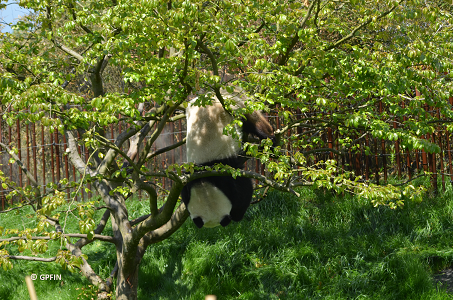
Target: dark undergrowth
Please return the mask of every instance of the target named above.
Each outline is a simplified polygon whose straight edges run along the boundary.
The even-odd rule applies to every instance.
[[[403,209],[392,210],[386,207],[373,207],[369,201],[350,196],[335,196],[330,193],[307,188],[300,190],[301,195],[298,199],[293,195],[271,192],[266,199],[251,207],[242,222],[231,224],[225,228],[199,229],[189,220],[170,238],[149,248],[141,264],[139,290],[139,299],[204,299],[205,294],[216,294],[219,300],[231,299],[451,299],[450,295],[435,286],[432,279],[435,272],[453,265],[453,195],[451,189],[435,198],[428,198],[420,203],[406,202]],[[22,262],[16,262],[13,271],[0,271],[0,299],[27,299],[28,294],[22,277],[32,274],[61,274],[62,280],[35,280],[39,299],[90,299],[91,293],[87,281],[79,275],[64,271],[56,264]],[[106,277],[113,266],[115,255],[113,246],[96,242],[85,248],[95,271]],[[12,218],[9,213],[0,220],[0,227],[10,222],[33,221],[20,214]],[[136,215],[147,210],[145,202],[135,201],[129,204]]]

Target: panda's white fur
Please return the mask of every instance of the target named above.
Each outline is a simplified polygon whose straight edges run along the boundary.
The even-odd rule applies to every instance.
[[[219,189],[210,183],[208,182],[203,182],[194,186],[190,190],[190,201],[188,207],[192,219],[199,217],[203,220],[204,227],[210,228],[218,226],[223,217],[228,216],[232,208],[232,204],[226,195]]]
[[[223,177],[206,177],[188,183],[183,189],[182,198],[195,224],[199,227],[214,227],[220,225],[225,226],[229,224],[231,220],[240,221],[243,217],[251,201],[253,193],[253,185],[251,179],[239,177],[234,179],[230,176]],[[241,141],[223,134],[224,127],[233,121],[233,117],[224,109],[217,98],[213,97],[212,104],[205,107],[194,105],[195,99],[190,102],[186,110],[187,128],[186,146],[187,150],[187,161],[203,165],[208,165],[219,161],[237,168],[242,167],[242,163],[237,163],[239,151],[241,150]],[[247,115],[247,121],[242,129],[236,127],[238,137],[242,139],[242,130],[255,134],[261,138],[274,137],[272,127],[258,111]],[[221,90],[222,97],[226,99],[233,98],[235,105],[231,108],[244,107],[244,101],[248,99],[242,89],[235,88],[234,93],[229,93],[225,90]]]
[[[186,110],[187,126],[187,136],[186,140],[187,154],[187,161],[201,164],[234,156],[240,151],[241,147],[240,141],[235,139],[231,136],[223,134],[224,127],[233,121],[233,117],[229,113],[225,111],[223,107],[217,98],[212,101],[212,105],[204,107],[192,105],[198,99],[194,98],[189,104]],[[221,92],[224,99],[233,98],[237,104],[242,105],[242,99],[235,95],[228,94],[223,88]],[[242,138],[242,132],[236,127],[238,137]]]

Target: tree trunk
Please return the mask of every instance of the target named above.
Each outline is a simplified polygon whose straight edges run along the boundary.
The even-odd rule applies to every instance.
[[[138,279],[138,275],[139,265],[136,265],[134,269],[131,273],[124,273],[124,266],[119,265],[116,292],[116,300],[136,300],[137,298]]]

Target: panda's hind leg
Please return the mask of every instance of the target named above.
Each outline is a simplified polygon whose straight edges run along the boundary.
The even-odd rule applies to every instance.
[[[248,206],[248,205],[246,206],[239,206],[233,207],[230,213],[230,219],[236,222],[238,222],[242,220],[247,210]]]
[[[204,225],[204,223],[201,217],[197,217],[192,219],[194,223],[198,228],[202,228]]]
[[[230,225],[231,219],[229,215],[225,215],[227,216],[224,216],[220,222],[220,225],[223,227],[227,226],[229,223]]]
[[[233,190],[234,191],[231,199],[234,199],[233,206],[230,212],[230,217],[233,221],[238,222],[242,220],[251,202],[253,194],[253,184],[250,178],[239,177],[234,179],[235,187]]]

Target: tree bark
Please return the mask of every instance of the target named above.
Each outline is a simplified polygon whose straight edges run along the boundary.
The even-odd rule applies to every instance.
[[[139,268],[138,263],[133,270],[134,271],[129,272],[125,272],[125,268],[126,269],[122,262],[118,264],[119,267],[118,272],[116,292],[116,300],[137,300],[138,277],[138,272]]]

